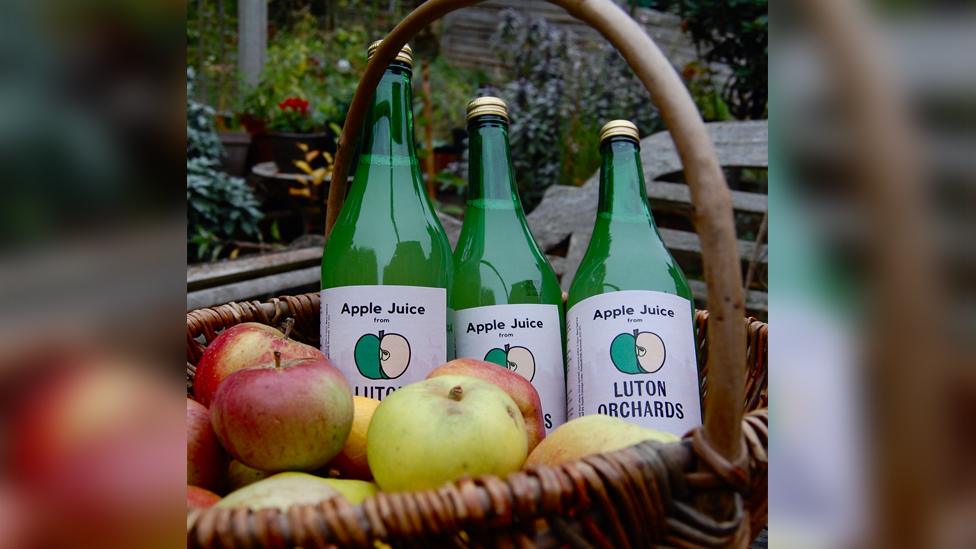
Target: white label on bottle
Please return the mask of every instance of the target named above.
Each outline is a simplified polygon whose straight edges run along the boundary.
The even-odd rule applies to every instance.
[[[399,387],[424,379],[429,372],[446,361],[447,330],[446,315],[446,289],[440,288],[407,286],[372,285],[329,288],[321,291],[321,349],[337,366],[347,379],[354,395],[381,399]]]
[[[679,296],[655,291],[619,291],[592,296],[574,305],[567,314],[567,406],[569,419],[590,414],[606,414],[640,425],[680,435],[701,424],[700,395],[690,301]]]
[[[559,311],[557,305],[535,304],[506,304],[471,308],[453,311],[453,323],[457,358],[468,357],[495,363],[514,371],[529,380],[538,392],[542,405],[544,422],[547,433],[566,421],[566,394]]]

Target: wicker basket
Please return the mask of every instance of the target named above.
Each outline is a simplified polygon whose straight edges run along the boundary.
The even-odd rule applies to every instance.
[[[558,467],[536,467],[501,478],[489,477],[461,480],[436,491],[379,495],[354,508],[342,500],[291,509],[287,512],[219,509],[192,510],[188,517],[188,547],[372,547],[375,540],[395,546],[507,546],[640,547],[656,545],[683,547],[721,547],[745,545],[766,523],[767,434],[766,391],[767,324],[749,318],[744,322],[748,335],[746,408],[751,411],[742,423],[748,453],[747,464],[733,466],[705,445],[700,429],[679,444],[664,445],[652,442]],[[317,346],[319,333],[319,294],[305,294],[258,302],[234,303],[192,311],[187,316],[187,388],[192,384],[195,366],[205,347],[223,329],[247,321],[279,326],[287,317],[295,320],[290,337]],[[737,494],[733,516],[717,522],[694,508],[695,497],[724,489]],[[701,365],[708,353],[708,312],[698,310],[696,319]],[[707,379],[707,370],[702,366],[702,379]]]
[[[355,507],[340,498],[311,506],[295,506],[287,510],[193,509],[187,514],[187,542],[189,547],[363,547],[502,546],[525,547],[745,547],[765,523],[767,511],[767,325],[752,319],[744,320],[744,295],[729,191],[700,116],[674,69],[643,30],[610,0],[548,0],[597,30],[617,48],[648,90],[671,133],[683,165],[695,208],[695,226],[701,241],[710,311],[696,313],[703,386],[704,425],[672,445],[647,442],[615,452],[597,455],[556,467],[533,467],[502,479],[492,476],[459,480],[430,492],[380,494]],[[319,332],[318,295],[286,296],[267,303],[234,303],[187,313],[188,383],[204,347],[224,328],[249,320],[273,325],[289,317],[296,319],[292,337],[316,345]],[[353,99],[340,140],[332,181],[346,182],[359,128],[381,73],[403,45],[421,29],[453,10],[474,4],[479,0],[428,0],[406,17],[386,38],[369,63]],[[329,190],[326,227],[330,230],[345,198],[346,185],[334,183]]]

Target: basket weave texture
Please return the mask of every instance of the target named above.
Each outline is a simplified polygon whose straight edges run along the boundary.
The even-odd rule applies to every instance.
[[[766,523],[767,435],[767,324],[746,318],[748,346],[745,404],[748,411],[742,423],[746,459],[741,463],[731,464],[704,443],[701,428],[694,430],[678,443],[664,444],[648,441],[613,453],[595,455],[555,467],[535,466],[502,478],[490,476],[460,479],[433,491],[382,494],[354,507],[340,497],[317,505],[291,507],[287,510],[193,509],[187,515],[187,547],[382,547],[376,541],[396,547],[601,547],[614,548],[660,546],[685,547],[744,547]],[[319,294],[306,294],[260,302],[232,303],[187,313],[187,384],[189,393],[197,361],[205,348],[223,329],[246,321],[278,326],[288,317],[295,321],[290,337],[317,346],[319,334]],[[698,510],[697,498],[726,490],[736,498],[734,516],[719,522]],[[696,312],[700,364],[706,364],[708,311]],[[708,373],[703,368],[701,379],[706,381]]]

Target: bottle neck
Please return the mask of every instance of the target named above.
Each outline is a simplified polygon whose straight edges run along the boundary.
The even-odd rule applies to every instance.
[[[378,85],[364,125],[364,131],[361,150],[361,161],[387,163],[382,161],[389,158],[392,165],[394,159],[416,161],[416,155],[413,135],[411,70],[402,63],[394,62],[387,68]]]
[[[508,123],[502,116],[484,115],[474,119],[469,124],[469,168],[468,205],[474,203],[485,208],[498,209],[507,209],[521,212],[522,208],[516,187],[509,146]]]
[[[611,137],[603,142],[601,146],[602,161],[600,176],[600,191],[598,209],[598,217],[611,221],[649,221],[653,226],[653,221],[648,206],[644,180],[637,143],[627,137]]]

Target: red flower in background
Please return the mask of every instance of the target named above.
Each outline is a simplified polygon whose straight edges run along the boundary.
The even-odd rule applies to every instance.
[[[291,110],[295,112],[300,112],[303,116],[307,115],[309,103],[308,101],[297,97],[290,97],[278,104],[279,109],[284,110]]]

